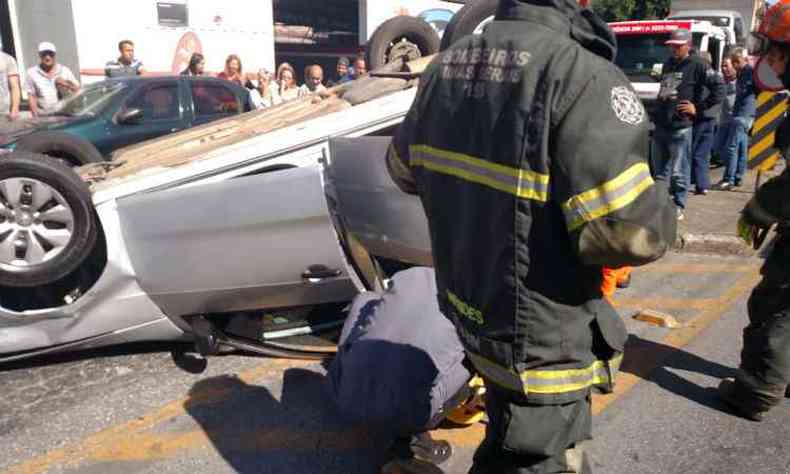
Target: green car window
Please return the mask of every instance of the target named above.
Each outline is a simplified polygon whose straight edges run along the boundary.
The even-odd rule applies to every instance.
[[[74,116],[97,115],[112,98],[123,90],[126,86],[121,83],[99,83],[84,87],[75,95],[64,101],[57,114],[61,115]]]

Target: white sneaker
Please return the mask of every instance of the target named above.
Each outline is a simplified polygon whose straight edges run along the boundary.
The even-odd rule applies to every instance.
[[[683,209],[679,208],[677,210],[677,219],[678,221],[682,221],[685,219],[685,215],[683,211]]]

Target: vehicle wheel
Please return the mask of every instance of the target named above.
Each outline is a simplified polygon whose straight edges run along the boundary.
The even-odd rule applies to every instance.
[[[494,20],[498,4],[498,0],[473,0],[459,10],[455,14],[445,30],[441,40],[441,46],[440,50],[444,51],[461,38],[471,34],[480,34],[484,31],[486,26]]]
[[[97,240],[98,226],[88,186],[69,167],[54,159],[43,155],[16,151],[0,160],[0,285],[11,287],[35,287],[56,282],[78,268],[91,252]]]
[[[376,30],[368,43],[367,50],[367,61],[369,70],[374,70],[400,58],[405,58],[409,61],[434,54],[439,51],[440,40],[435,30],[424,19],[408,16],[399,16],[383,22]]]
[[[106,161],[94,145],[78,137],[62,132],[40,132],[26,136],[19,140],[16,149],[22,151],[44,154],[62,160],[72,166],[80,166],[86,164]]]

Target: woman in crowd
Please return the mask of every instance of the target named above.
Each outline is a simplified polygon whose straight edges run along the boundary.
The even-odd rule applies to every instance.
[[[225,69],[216,77],[236,83],[243,87],[245,82],[242,73],[242,64],[238,55],[232,54],[227,57],[225,64]]]
[[[280,104],[282,100],[278,93],[276,86],[272,84],[272,75],[267,69],[260,69],[257,74],[257,86],[250,91],[250,99],[252,106],[256,109],[261,109],[271,107]]]
[[[288,101],[296,99],[299,97],[299,88],[296,83],[296,76],[294,68],[288,63],[283,63],[278,67],[277,74],[277,80],[279,87],[279,95],[283,101]]]
[[[187,68],[182,71],[180,75],[195,76],[201,76],[205,74],[205,60],[204,56],[200,53],[193,53],[190,58]]]

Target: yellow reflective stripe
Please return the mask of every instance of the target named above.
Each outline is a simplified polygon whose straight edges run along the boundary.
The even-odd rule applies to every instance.
[[[458,153],[438,149],[424,145],[414,145],[410,147],[411,157],[410,166],[419,166],[432,171],[456,177],[460,179],[482,185],[523,198],[544,202],[548,201],[548,190],[549,176],[527,170],[522,170],[501,165]]]
[[[575,196],[565,202],[562,207],[565,212],[569,231],[573,231],[585,223],[612,213],[629,205],[635,200],[647,189],[654,184],[648,165],[644,163],[637,163],[613,179],[597,187]]]
[[[451,160],[461,162],[482,168],[488,169],[494,172],[508,175],[517,178],[545,184],[549,183],[550,176],[532,171],[519,169],[491,162],[463,154],[433,147],[426,145],[412,145],[410,148],[411,151],[427,153]]]
[[[595,385],[613,383],[612,379],[616,374],[622,361],[622,353],[607,361],[596,361],[588,367],[580,369],[546,370],[535,369],[525,371],[519,374],[476,354],[468,353],[474,366],[481,374],[498,385],[511,390],[528,394],[561,394],[584,390]]]
[[[612,376],[616,375],[622,360],[622,355],[618,355],[607,362],[598,360],[587,368],[550,371],[540,370],[528,371],[521,374],[530,393],[549,394],[567,393],[585,389],[592,386],[612,382],[607,366],[611,368]],[[548,381],[555,381],[560,383],[535,385],[535,380]]]

